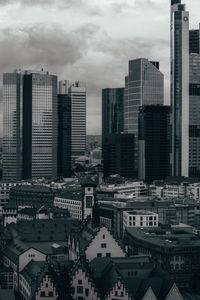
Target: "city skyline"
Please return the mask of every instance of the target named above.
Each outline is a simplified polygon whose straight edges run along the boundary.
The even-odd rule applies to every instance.
[[[151,0],[141,1],[103,1],[99,3],[95,0],[91,1],[68,1],[66,6],[62,0],[56,1],[37,1],[37,5],[32,1],[8,1],[0,1],[0,15],[1,19],[0,26],[1,53],[0,62],[1,72],[10,72],[16,68],[47,69],[58,76],[60,80],[64,79],[85,81],[87,85],[87,134],[101,134],[101,88],[123,87],[128,67],[127,60],[142,57],[152,60],[159,60],[161,72],[165,74],[165,104],[169,104],[169,70],[170,52],[169,41],[170,37],[169,26],[170,20],[169,15],[170,1]],[[198,13],[200,5],[198,0],[186,0],[187,9],[190,13],[190,29],[197,28],[200,20]],[[45,15],[42,13],[45,8]]]

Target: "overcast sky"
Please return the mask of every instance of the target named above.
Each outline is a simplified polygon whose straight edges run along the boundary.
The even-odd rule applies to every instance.
[[[165,102],[169,104],[169,34],[170,0],[0,0],[0,73],[9,72],[16,68],[27,69],[38,69],[43,68],[58,76],[59,80],[64,79],[85,81],[87,85],[87,134],[101,134],[101,89],[108,87],[124,87],[124,77],[127,73],[128,65],[128,60],[141,57],[160,61],[160,68],[165,76]],[[200,0],[182,0],[190,12],[190,28],[197,28],[200,21]]]

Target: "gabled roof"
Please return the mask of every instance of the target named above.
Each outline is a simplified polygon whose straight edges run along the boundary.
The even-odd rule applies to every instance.
[[[134,300],[141,300],[147,292],[150,287],[158,300],[162,300],[166,298],[172,287],[174,283],[169,279],[169,276],[160,269],[155,267],[155,265],[151,259],[147,256],[132,256],[134,257],[114,258],[95,258],[90,262],[91,274],[96,285],[100,292],[103,297],[105,297],[118,281],[119,280],[124,286],[128,292],[129,296],[134,298]],[[130,269],[135,270],[142,270],[142,273],[139,275],[129,276],[128,274]]]

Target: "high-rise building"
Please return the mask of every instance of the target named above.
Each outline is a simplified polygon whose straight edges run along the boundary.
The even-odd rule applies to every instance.
[[[136,175],[138,172],[138,119],[139,107],[144,105],[157,104],[163,105],[164,101],[164,75],[160,72],[159,67],[159,62],[154,62],[148,61],[148,59],[141,58],[129,61],[129,72],[125,79],[125,87],[124,110],[124,131],[127,133],[131,133],[135,135],[135,169]]]
[[[71,98],[69,94],[58,94],[58,176],[65,177],[70,177],[71,173]]]
[[[16,181],[22,179],[22,106],[23,104],[21,96],[22,84],[22,75],[17,73],[5,73],[3,76],[3,179]]]
[[[110,134],[104,135],[103,148],[104,171],[104,176],[107,177],[110,175],[117,174],[124,177],[129,178],[135,178],[134,161],[134,135],[132,134],[123,134],[118,133],[120,134]]]
[[[106,88],[102,90],[102,137],[106,134],[110,134],[123,132],[124,127],[123,124],[123,116],[124,96],[124,88]]]
[[[190,69],[189,80],[190,84],[189,85],[189,177],[200,177],[200,116],[200,60],[200,56],[198,47],[196,47],[196,53],[193,46],[193,49],[190,55],[190,66],[189,71]],[[196,40],[197,35],[190,39],[190,49],[192,49],[192,45],[197,45]],[[191,30],[194,32],[198,32],[198,37],[200,30]]]
[[[172,136],[171,140],[172,148],[171,158],[172,176],[184,176],[188,177],[189,173],[189,13],[185,9],[185,5],[181,5],[181,0],[171,0],[171,106],[172,112],[171,116]]]
[[[198,29],[194,29],[196,30],[190,30],[189,33],[189,51],[190,55],[192,53],[198,53],[199,55],[200,49],[200,30]]]
[[[86,145],[86,89],[85,84],[78,81],[73,84],[69,87],[69,92],[71,99],[71,148],[72,160],[74,161],[77,157],[85,155]]]
[[[4,162],[3,167],[4,179],[9,179],[16,180],[43,177],[53,178],[57,176],[57,77],[42,70],[38,72],[32,71],[17,71],[13,73],[4,74],[4,150],[3,148]]]
[[[170,106],[154,105],[148,105],[140,107],[139,116],[139,134],[138,138],[139,142],[139,172],[138,170],[139,179],[149,182],[156,180],[161,180],[165,178],[170,175]]]
[[[72,83],[67,80],[59,81],[59,95],[58,99],[59,103],[59,122],[59,141],[58,150],[59,154],[58,163],[60,166],[58,170],[60,176],[64,176],[69,175],[69,160],[71,156],[71,162],[73,162],[76,158],[85,154],[86,146],[86,89],[85,84],[79,81]],[[61,164],[65,161],[62,171],[63,175],[60,174],[61,168],[60,170]],[[64,109],[65,113],[61,111]]]

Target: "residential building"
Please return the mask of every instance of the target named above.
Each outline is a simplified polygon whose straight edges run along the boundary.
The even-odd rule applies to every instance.
[[[124,131],[130,134],[134,134],[135,138],[135,154],[134,152],[135,159],[135,163],[134,165],[136,176],[138,172],[138,119],[139,107],[145,105],[158,104],[163,105],[164,101],[164,75],[160,72],[159,67],[159,62],[152,62],[144,58],[129,60],[129,68],[128,75],[125,79],[125,86],[124,109]]]
[[[76,260],[80,258],[86,258],[86,260],[90,261],[96,257],[125,257],[125,253],[122,247],[109,231],[106,227],[96,228],[90,228],[86,226],[84,228],[78,235],[73,232],[70,235],[68,244],[69,250],[69,258],[72,260]]]
[[[19,185],[12,188],[11,187],[10,194],[9,198],[10,197],[9,201],[17,206],[22,208],[27,206],[37,208],[39,209],[42,206],[46,204],[53,205],[54,197],[54,193],[52,189],[51,188],[39,185]]]
[[[138,130],[139,158],[139,164],[138,175],[139,179],[143,180],[147,182],[152,182],[155,180],[165,179],[166,177],[170,175],[170,106],[154,105],[145,105],[139,108]]]
[[[57,159],[58,157],[58,176],[61,177],[70,177],[71,173],[71,123],[72,125],[71,118],[71,97],[67,94],[58,94],[58,151],[57,155],[58,153]]]
[[[9,198],[10,189],[13,187],[17,185],[17,183],[13,182],[14,183],[10,182],[0,182],[0,207],[1,209],[6,205],[8,204]]]
[[[151,212],[139,210],[137,211],[132,210],[130,211],[124,211],[123,214],[123,221],[124,231],[126,227],[157,227],[158,225],[158,214]]]
[[[172,112],[171,116],[172,136],[172,151],[171,156],[172,176],[189,176],[189,13],[185,9],[185,5],[181,4],[181,0],[171,0],[171,22],[170,26],[171,34],[171,106]]]
[[[134,147],[135,139],[133,134],[127,134],[121,133],[123,134],[110,134],[104,135],[103,140],[103,154],[104,172],[104,176],[107,177],[110,175],[114,174],[118,174],[121,176],[128,178],[135,178],[134,159],[134,152],[135,148]]]
[[[119,258],[95,258],[88,264],[80,262],[76,265],[72,280],[72,285],[74,290],[73,299],[76,300],[80,298],[99,300],[102,299],[109,300],[113,299],[126,300],[143,300],[147,299],[158,300],[167,300],[169,299],[184,300],[176,284],[171,280],[167,274],[156,268],[154,262],[147,256],[142,256],[138,256]]]
[[[58,297],[58,295],[54,284],[53,281],[49,275],[48,266],[46,262],[38,262],[32,261],[28,263],[28,264],[21,272],[19,276],[19,290],[22,297],[26,300],[30,300],[34,298],[36,300],[42,300],[47,298],[47,296],[49,300],[56,300]]]

